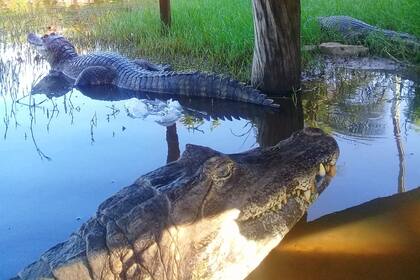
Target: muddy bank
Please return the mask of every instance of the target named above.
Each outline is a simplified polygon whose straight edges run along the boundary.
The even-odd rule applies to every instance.
[[[267,280],[278,279],[278,275],[282,275],[286,279],[417,279],[420,274],[420,225],[420,187],[408,192],[374,200],[333,214],[327,215],[315,221],[307,222],[304,217],[283,241],[247,279],[250,280],[263,279]]]
[[[303,81],[311,81],[321,79],[329,72],[333,69],[339,68],[358,71],[378,71],[393,74],[400,75],[415,82],[420,82],[420,66],[402,63],[391,59],[379,57],[341,57],[325,56],[321,55],[308,67],[303,71],[302,76]]]

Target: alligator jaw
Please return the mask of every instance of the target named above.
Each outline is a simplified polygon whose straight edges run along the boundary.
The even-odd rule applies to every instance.
[[[285,219],[282,223],[276,220],[291,216],[302,216],[309,206],[328,185],[331,179],[335,174],[335,167],[339,152],[336,142],[332,137],[326,136],[321,130],[308,128],[281,142],[271,149],[278,149],[281,156],[271,160],[270,164],[277,167],[276,171],[265,176],[269,177],[278,178],[278,181],[272,181],[261,178],[254,181],[253,185],[260,186],[249,192],[255,193],[248,198],[248,202],[242,206],[240,215],[237,221],[242,227],[242,233],[250,239],[256,240],[275,235],[283,235],[291,228],[298,219]],[[269,168],[265,165],[262,169]]]
[[[333,159],[326,161],[319,164],[319,168],[313,170],[309,180],[301,180],[301,181],[305,183],[294,186],[291,192],[287,191],[288,186],[285,186],[285,190],[279,192],[275,199],[273,199],[264,207],[257,210],[250,215],[244,215],[236,220],[240,223],[246,223],[258,219],[262,219],[262,217],[266,215],[281,214],[281,212],[291,200],[298,200],[304,206],[309,206],[329,184],[331,180],[335,175],[336,165],[336,159]],[[300,181],[300,179],[296,180]]]

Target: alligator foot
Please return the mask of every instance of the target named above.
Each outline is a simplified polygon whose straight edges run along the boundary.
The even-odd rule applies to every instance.
[[[77,78],[75,83],[75,87],[76,86],[102,85],[111,84],[115,77],[115,72],[110,69],[106,67],[98,66],[91,66],[84,69]]]
[[[143,68],[150,71],[171,71],[172,69],[171,65],[167,64],[154,64],[144,59],[137,59],[133,60],[133,62],[142,68]]]

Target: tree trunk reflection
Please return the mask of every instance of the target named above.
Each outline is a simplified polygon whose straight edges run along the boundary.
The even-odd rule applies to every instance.
[[[173,125],[166,127],[166,138],[168,149],[167,159],[167,163],[169,163],[175,161],[180,157],[180,153],[179,142],[177,133],[176,124],[173,124]]]

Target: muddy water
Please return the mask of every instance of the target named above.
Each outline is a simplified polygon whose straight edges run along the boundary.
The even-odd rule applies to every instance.
[[[333,214],[329,214],[309,223],[304,218],[298,223],[282,242],[247,279],[389,279],[417,279],[420,274],[419,258],[420,244],[420,218],[417,214],[420,210],[420,187],[408,192],[396,194],[389,197],[377,199]]]
[[[8,278],[38,257],[43,251],[66,238],[92,215],[100,202],[141,175],[179,157],[187,143],[203,145],[228,153],[241,152],[257,146],[268,146],[278,142],[304,126],[320,127],[335,136],[341,150],[336,176],[330,185],[309,210],[307,214],[249,279],[257,279],[319,279],[331,278],[362,279],[408,279],[418,275],[420,228],[418,191],[411,191],[420,185],[420,101],[418,77],[376,67],[366,70],[354,70],[327,64],[321,68],[319,78],[306,83],[302,98],[279,100],[282,106],[279,113],[254,106],[229,102],[210,103],[206,100],[174,98],[171,102],[169,97],[99,88],[83,92],[73,89],[62,80],[48,77],[48,65],[20,40],[9,34],[24,34],[27,30],[14,30],[10,23],[2,25],[0,44],[0,175],[0,279]],[[68,8],[60,4],[54,7],[55,15],[68,15],[86,8],[73,4]],[[85,52],[111,48],[91,42],[76,45]],[[49,7],[47,1],[34,1],[33,9]],[[57,23],[44,21],[34,24],[39,30]],[[179,111],[169,110],[175,99],[181,107]],[[13,11],[8,0],[3,2],[0,7]],[[390,199],[366,203],[379,197],[395,196]],[[117,51],[130,54],[129,48],[113,48]],[[63,22],[63,30],[71,30]]]

